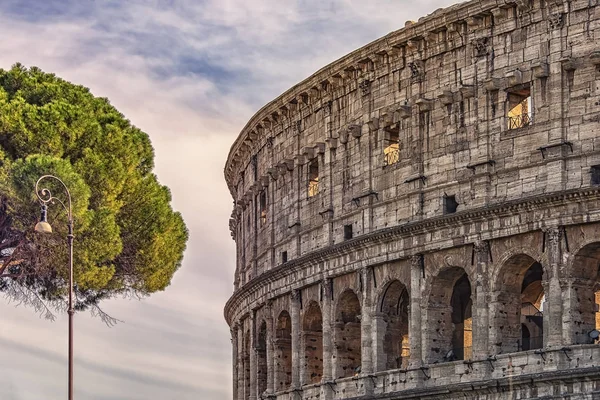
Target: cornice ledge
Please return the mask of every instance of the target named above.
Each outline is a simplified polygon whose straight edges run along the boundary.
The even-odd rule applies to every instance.
[[[370,243],[384,241],[391,238],[407,234],[424,233],[440,227],[459,225],[464,222],[480,221],[489,217],[499,217],[512,214],[521,209],[531,210],[543,205],[563,204],[567,201],[578,200],[595,197],[600,197],[600,187],[595,188],[575,189],[561,192],[532,196],[526,198],[509,201],[502,204],[483,207],[478,209],[461,211],[454,214],[429,218],[425,220],[410,222],[402,225],[386,228],[321,249],[306,254],[255,277],[237,290],[225,304],[224,315],[227,322],[231,326],[230,311],[240,303],[242,299],[255,290],[258,286],[268,282],[274,282],[278,279],[290,274],[297,272],[306,265],[325,260],[332,254],[347,255],[358,247],[362,249],[367,248]]]

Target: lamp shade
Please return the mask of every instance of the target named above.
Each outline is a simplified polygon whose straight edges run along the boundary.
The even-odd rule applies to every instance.
[[[40,221],[35,225],[34,229],[36,232],[45,233],[52,233],[52,229],[51,225],[47,222],[47,206],[44,204],[42,204],[41,209],[41,214]]]
[[[45,233],[53,233],[51,225],[47,222],[45,221],[41,221],[36,224],[34,229],[36,232]]]

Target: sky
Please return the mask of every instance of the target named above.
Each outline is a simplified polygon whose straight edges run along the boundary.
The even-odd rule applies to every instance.
[[[233,203],[222,174],[229,148],[245,124],[260,107],[327,64],[376,39],[438,9],[457,2],[450,0],[125,0],[0,0],[0,68],[7,69],[17,62],[53,73],[71,82],[89,87],[95,95],[109,98],[112,104],[150,137],[156,152],[156,172],[161,182],[172,189],[173,207],[182,213],[191,234],[182,266],[166,290],[141,300],[114,299],[103,304],[104,310],[122,322],[111,328],[85,312],[75,316],[75,396],[77,400],[214,400],[231,398],[231,349],[229,328],[223,319],[223,307],[232,292],[236,253],[227,226]],[[67,381],[67,315],[58,315],[54,323],[41,317],[35,311],[0,297],[0,400],[33,400],[66,398]]]

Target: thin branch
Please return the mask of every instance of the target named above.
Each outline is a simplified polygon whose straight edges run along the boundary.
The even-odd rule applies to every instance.
[[[118,323],[124,323],[124,321],[118,319],[113,317],[108,314],[103,310],[100,307],[97,303],[92,303],[90,311],[91,315],[95,317],[99,317],[108,327],[112,327],[116,325]]]

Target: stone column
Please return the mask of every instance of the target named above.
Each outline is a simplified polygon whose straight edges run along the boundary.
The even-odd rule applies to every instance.
[[[249,400],[257,400],[257,358],[256,335],[256,324],[255,311],[253,310],[250,317],[250,378],[250,393]]]
[[[294,289],[291,294],[291,316],[292,330],[291,334],[292,366],[292,380],[291,387],[296,388],[300,387],[300,335],[301,331],[300,316],[300,309],[301,293],[299,289]]]
[[[321,391],[321,398],[328,400],[334,397],[330,386],[324,383],[331,381],[333,376],[333,336],[332,323],[332,295],[331,291],[332,285],[332,280],[329,278],[325,278],[321,283],[321,299],[323,343],[323,371]]]
[[[238,338],[237,353],[237,363],[236,363],[238,371],[237,378],[238,376],[237,393],[237,400],[244,400],[245,382],[245,376],[244,343],[243,324],[240,323],[237,328],[238,329],[237,340]]]
[[[543,322],[544,332],[544,347],[560,347],[562,344],[562,296],[559,278],[559,271],[562,260],[562,251],[561,246],[563,231],[561,227],[551,227],[546,230],[546,247],[548,264],[544,274],[543,285],[544,287],[545,299]]]
[[[273,319],[270,299],[265,306],[266,310],[267,333],[266,344],[267,370],[267,393],[271,394],[275,392],[274,381],[274,360],[275,354],[273,346],[274,346],[274,334]]]
[[[372,273],[370,268],[364,268],[359,271],[360,276],[359,277],[361,284],[362,296],[361,319],[361,372],[364,374],[370,374],[373,372],[372,353],[372,341],[371,332],[372,312],[371,308],[372,287],[371,280]]]
[[[472,324],[473,332],[472,353],[474,357],[483,357],[489,354],[489,316],[488,312],[489,296],[488,297],[489,285],[487,279],[488,265],[490,261],[489,253],[490,255],[489,243],[486,241],[476,241],[474,245],[476,267],[472,295],[472,314],[473,320]]]
[[[412,382],[413,387],[422,387],[425,377],[423,371],[418,369],[425,366],[423,350],[425,337],[422,332],[426,327],[423,320],[422,309],[423,300],[421,300],[424,269],[424,258],[422,254],[418,254],[411,257],[410,262],[411,274],[409,314],[409,344],[410,348],[409,363],[408,368],[411,370],[406,374],[408,382]]]
[[[423,272],[423,257],[420,253],[411,257],[411,277],[410,296],[409,335],[410,355],[409,364],[410,368],[417,368],[423,365],[423,347],[421,304],[421,283]]]
[[[374,314],[372,318],[372,342],[373,366],[374,372],[382,371],[386,370],[387,355],[385,353],[383,347],[383,341],[386,329],[386,323],[384,320],[384,316],[379,311],[376,303],[374,306]],[[374,299],[376,302],[378,299]]]
[[[232,391],[234,400],[237,399],[238,391],[238,356],[239,358],[238,351],[238,329],[237,324],[233,324],[230,331],[231,335],[232,351],[232,375],[233,387]]]

